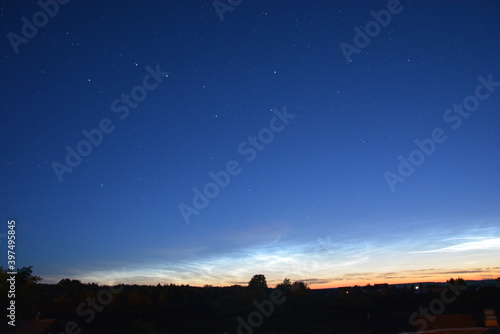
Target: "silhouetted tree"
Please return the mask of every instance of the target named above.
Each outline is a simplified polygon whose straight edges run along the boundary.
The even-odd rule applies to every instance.
[[[42,278],[38,276],[34,276],[32,273],[32,266],[28,266],[17,270],[16,279],[16,284],[23,285],[21,286],[29,287],[37,283],[37,282],[42,280]]]
[[[285,278],[282,283],[279,284],[275,287],[281,290],[287,290],[291,289],[292,285],[290,280],[291,279]]]
[[[7,293],[10,287],[10,282],[6,280],[11,277],[15,277],[15,284],[16,306],[17,319],[22,319],[26,317],[33,317],[36,313],[36,309],[32,302],[33,292],[35,286],[37,282],[43,280],[38,276],[33,275],[32,270],[32,266],[17,268],[17,274],[13,276],[10,276],[7,269],[0,268],[0,304],[6,305],[7,301]]]
[[[64,278],[66,279],[62,279],[56,284],[59,286],[66,289],[77,288],[81,286],[82,284],[80,280],[72,280],[68,278]]]
[[[267,284],[265,276],[261,274],[258,274],[253,276],[248,285],[249,288],[256,288],[265,289],[267,288]]]
[[[459,277],[459,278],[456,279],[456,280],[452,278],[446,281],[446,282],[452,284],[450,285],[454,285],[467,286],[467,284],[464,279]]]
[[[301,281],[297,281],[292,284],[291,289],[294,291],[304,291],[309,289],[305,283]]]

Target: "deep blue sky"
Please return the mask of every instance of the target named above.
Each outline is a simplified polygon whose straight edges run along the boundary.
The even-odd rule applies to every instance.
[[[500,271],[500,191],[499,120],[500,86],[490,93],[456,130],[442,118],[446,111],[476,92],[480,76],[500,83],[500,4],[496,1],[401,1],[401,11],[348,63],[339,44],[354,44],[355,27],[364,28],[373,18],[369,11],[387,10],[387,1],[243,1],[220,20],[211,1],[70,1],[15,52],[7,34],[22,35],[23,16],[31,22],[41,6],[31,1],[8,1],[0,4],[1,52],[0,64],[1,208],[3,225],[1,243],[5,249],[7,219],[17,219],[18,266],[34,265],[34,272],[50,283],[66,277],[99,282],[222,284],[245,282],[259,272],[275,283],[286,277],[304,279],[321,286],[447,278],[453,271],[470,278],[496,277]],[[221,171],[234,159],[243,170],[186,225],[178,207],[181,202],[192,206],[193,188],[202,189],[211,180],[208,173]],[[448,138],[392,192],[383,174],[387,171],[397,173],[400,154],[406,159],[417,147],[413,141],[427,138],[440,127]],[[51,165],[56,161],[65,164],[66,146],[74,148],[85,138],[81,131],[94,129],[107,117],[114,127],[72,173],[64,173],[60,183]],[[258,134],[283,108],[295,116],[250,163],[238,151],[239,144]],[[142,83],[148,67],[169,73],[123,121],[110,105]]]

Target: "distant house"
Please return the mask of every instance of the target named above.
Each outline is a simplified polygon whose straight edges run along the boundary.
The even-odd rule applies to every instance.
[[[493,333],[491,327],[495,326],[480,327],[470,314],[445,314],[440,315],[435,315],[435,321],[427,321],[424,316],[416,317],[416,320],[424,321],[427,325],[425,330],[419,330],[419,331],[406,334],[479,334],[486,334]],[[485,320],[486,318],[486,311],[485,313]],[[498,332],[500,334],[500,327]]]
[[[350,287],[339,287],[338,290],[339,294],[342,295],[349,294],[355,291],[360,291],[366,293],[379,293],[384,294],[388,291],[389,287],[389,283],[383,283],[379,284],[369,285],[362,287],[358,286]]]
[[[493,309],[485,309],[483,310],[484,316],[485,327],[499,327],[497,317]]]
[[[338,293],[341,295],[343,295],[351,293],[351,292],[353,288],[354,287],[339,287],[338,289]]]
[[[444,288],[444,286],[435,284],[429,284],[424,287],[424,293],[429,294],[438,294],[442,292]]]
[[[56,333],[60,332],[60,330],[56,325],[56,319],[35,319],[21,325],[19,329],[18,329],[13,333],[18,334],[47,334],[51,332]]]
[[[434,316],[436,317],[434,321],[428,321],[427,330],[431,330],[453,328],[455,329],[460,328],[474,328],[478,327],[478,326],[472,315],[468,314],[443,314]],[[420,318],[425,319],[422,315]]]
[[[382,283],[380,284],[375,284],[374,287],[375,288],[374,291],[382,294],[386,294],[386,293],[389,289],[389,284],[387,283]]]

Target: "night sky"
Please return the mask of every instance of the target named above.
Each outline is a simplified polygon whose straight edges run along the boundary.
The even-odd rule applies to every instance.
[[[31,265],[45,283],[55,283],[65,277],[103,284],[114,283],[216,285],[246,284],[254,274],[264,274],[271,286],[285,279],[306,280],[315,288],[362,284],[443,281],[451,277],[478,279],[498,277],[500,270],[500,111],[500,3],[496,1],[239,1],[41,1],[9,1],[0,4],[1,50],[0,54],[1,220],[0,249],[6,253],[7,220],[17,220],[17,267]]]

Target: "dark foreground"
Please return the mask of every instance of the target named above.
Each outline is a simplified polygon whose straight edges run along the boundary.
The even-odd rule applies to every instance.
[[[128,334],[171,333],[272,333],[276,334],[309,333],[397,333],[431,328],[441,320],[433,316],[443,314],[465,314],[480,327],[485,326],[483,310],[488,308],[500,314],[500,286],[495,282],[471,284],[453,282],[448,285],[411,287],[373,286],[323,290],[310,290],[303,283],[281,284],[276,289],[242,286],[222,287],[197,287],[170,285],[147,286],[125,285],[110,287],[93,284],[83,284],[78,281],[66,279],[56,284],[18,284],[18,295],[16,301],[16,328],[19,333],[22,326],[35,326],[33,319],[38,317],[37,327],[47,326],[45,333],[124,333]],[[14,332],[3,315],[1,333]],[[44,330],[28,328],[23,333],[32,333]],[[2,291],[2,306],[6,304],[6,292]]]

